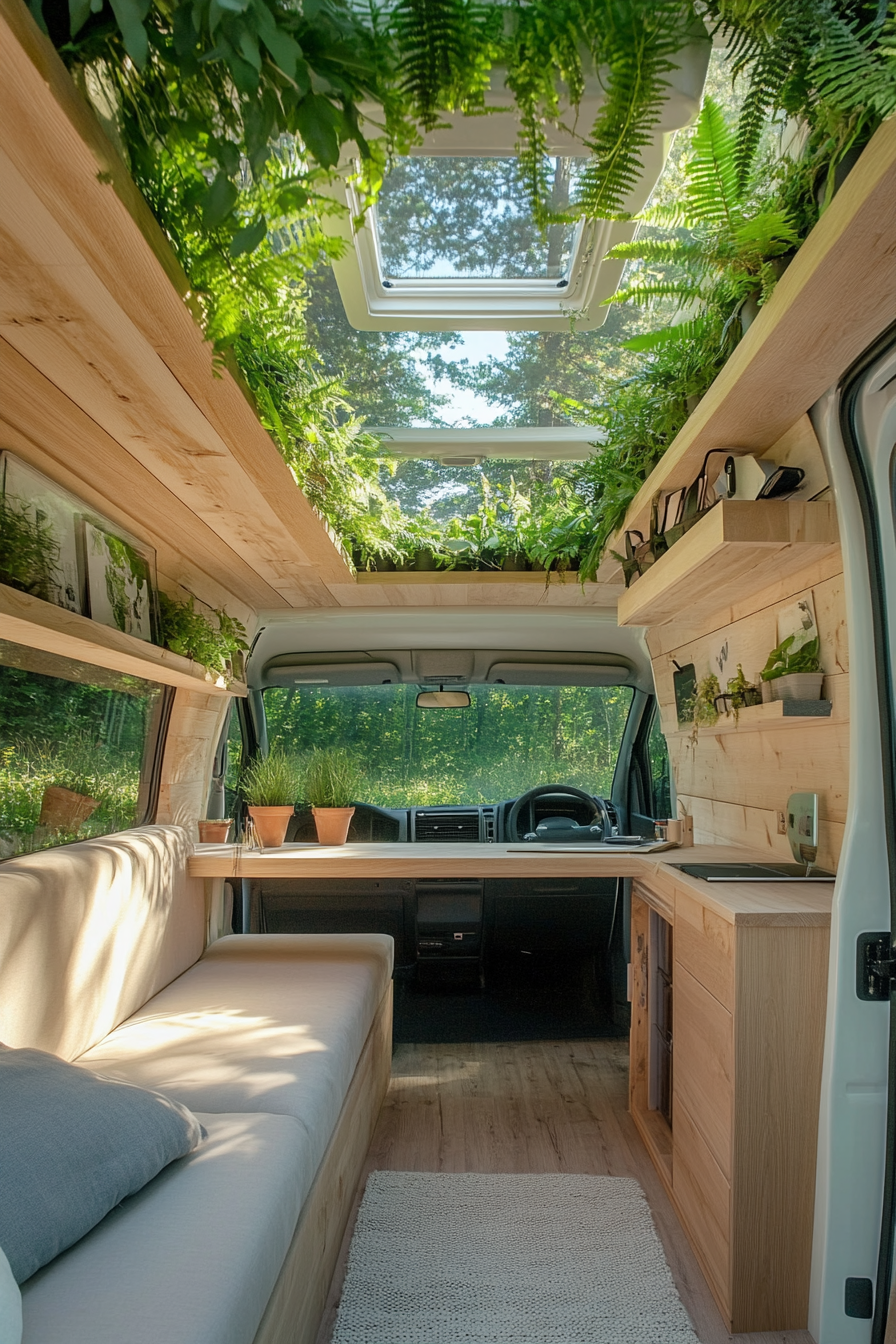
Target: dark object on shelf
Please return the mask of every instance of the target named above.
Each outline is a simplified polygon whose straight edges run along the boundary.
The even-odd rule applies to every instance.
[[[652,501],[650,531],[647,541],[638,531],[627,531],[623,537],[624,553],[621,560],[626,587],[649,568],[708,512],[718,500],[708,469],[710,459],[725,449],[712,449],[706,454],[699,474],[687,488],[678,488],[663,495],[659,491]]]
[[[693,722],[694,706],[697,684],[695,665],[691,663],[680,667],[675,663],[676,669],[673,674],[673,683],[677,717],[679,728],[685,728]]]

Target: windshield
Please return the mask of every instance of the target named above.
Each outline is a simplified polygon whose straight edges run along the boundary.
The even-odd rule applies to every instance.
[[[417,686],[391,684],[359,687],[316,687],[270,688],[263,693],[269,741],[299,756],[318,746],[345,746],[357,757],[365,778],[360,800],[384,807],[490,803],[512,798],[539,784],[565,783],[594,794],[609,795],[632,694],[630,687],[511,686],[502,684],[470,687],[472,705],[466,709],[417,709]]]

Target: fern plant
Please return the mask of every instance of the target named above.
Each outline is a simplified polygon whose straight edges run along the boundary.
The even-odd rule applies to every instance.
[[[778,278],[772,261],[796,246],[800,239],[788,211],[774,200],[763,202],[756,199],[752,174],[742,186],[736,130],[728,124],[719,105],[709,96],[704,102],[692,144],[692,155],[686,167],[687,183],[682,201],[673,208],[646,212],[645,221],[685,229],[687,234],[662,239],[645,237],[615,246],[607,256],[681,268],[680,278],[633,278],[605,302],[629,301],[649,308],[673,298],[682,309],[698,309],[698,316],[630,341],[628,347],[643,350],[701,335],[711,308],[731,314],[750,295],[755,294],[760,304],[767,300]]]
[[[814,151],[825,164],[824,204],[831,199],[837,165],[849,151],[864,144],[882,120],[896,108],[896,4],[861,7],[848,0],[778,0],[772,5],[750,0],[705,0],[704,13],[711,25],[725,33],[733,74],[746,73],[750,82],[739,125],[736,150],[737,171],[741,186],[745,185],[764,124],[770,115],[779,111],[802,121],[815,135]]]
[[[238,656],[249,649],[243,624],[222,610],[214,610],[217,626],[195,608],[193,597],[183,602],[160,591],[159,603],[162,644],[173,652],[200,663],[229,682],[234,676],[234,664]]]
[[[446,110],[474,111],[483,107],[491,67],[498,54],[503,15],[499,6],[475,0],[400,0],[391,13],[391,26],[398,50],[401,91],[409,101],[411,113],[427,132],[437,126]]]
[[[543,225],[580,218],[626,217],[626,201],[641,174],[642,153],[654,135],[678,51],[705,32],[696,22],[691,6],[678,0],[534,0],[513,10],[514,26],[505,49],[506,81],[514,95],[521,127],[518,149],[521,182],[537,220]],[[548,143],[544,127],[549,124],[575,131],[590,156],[578,179],[572,208],[559,214],[551,209],[550,186],[545,164]],[[591,127],[580,130],[575,123],[588,79],[596,74],[603,86],[604,100]]]

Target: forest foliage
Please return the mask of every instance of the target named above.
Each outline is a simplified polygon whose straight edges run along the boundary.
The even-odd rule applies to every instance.
[[[496,803],[542,783],[565,783],[608,796],[632,695],[630,687],[472,686],[470,709],[422,710],[415,706],[417,686],[392,685],[344,688],[297,687],[268,689],[263,696],[269,741],[296,759],[306,758],[315,747],[342,748],[352,756],[362,775],[356,800],[386,807],[462,803]]]
[[[726,34],[728,76],[739,75],[746,91],[737,125],[713,129],[709,157],[695,144],[694,163],[727,164],[725,182],[703,182],[718,203],[733,191],[746,211],[738,247],[718,250],[708,271],[708,216],[674,212],[643,226],[620,303],[610,316],[619,336],[643,337],[633,303],[662,301],[652,326],[668,327],[677,302],[690,303],[689,320],[673,327],[674,352],[648,340],[646,350],[582,340],[583,333],[516,334],[509,361],[457,368],[443,356],[451,334],[431,340],[422,351],[401,333],[353,342],[351,358],[322,310],[315,318],[308,299],[321,296],[336,311],[328,264],[339,247],[324,227],[334,202],[327,190],[345,150],[357,156],[357,185],[365,204],[374,201],[391,164],[408,165],[404,155],[448,111],[483,114],[491,72],[499,69],[514,97],[520,125],[515,188],[536,226],[555,231],[579,217],[620,216],[646,139],[653,133],[677,50],[703,31],[688,0],[518,0],[401,0],[389,6],[320,0],[298,6],[286,0],[28,0],[116,141],[185,268],[209,338],[245,380],[267,427],[311,501],[362,558],[384,555],[400,563],[425,548],[450,565],[459,553],[445,542],[486,540],[564,565],[587,517],[579,574],[587,578],[637,489],[735,346],[744,299],[766,300],[775,281],[774,258],[803,241],[854,157],[896,104],[896,5],[862,0],[704,0],[701,20]],[[357,412],[393,407],[416,423],[440,410],[431,375],[447,377],[493,398],[512,422],[594,424],[603,442],[585,467],[489,481],[476,522],[410,513],[390,487],[388,458]],[[545,126],[572,126],[592,68],[600,70],[606,96],[594,119],[577,126],[585,164],[562,201],[556,195],[556,169],[546,152]],[[788,153],[771,161],[765,152],[768,123],[792,129]],[[496,533],[485,515],[496,508],[503,526]]]
[[[23,666],[0,665],[0,858],[76,838],[38,826],[45,789],[59,786],[95,799],[97,806],[78,833],[79,838],[110,833],[136,824],[144,747],[159,689],[137,679],[108,677],[120,685],[75,681],[40,673]],[[97,681],[107,674],[96,673]]]

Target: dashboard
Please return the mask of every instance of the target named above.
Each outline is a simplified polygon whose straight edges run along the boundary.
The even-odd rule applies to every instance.
[[[594,810],[585,799],[561,791],[541,795],[521,809],[514,828],[517,834],[511,834],[509,825],[516,798],[492,804],[419,806],[397,809],[357,803],[348,836],[348,842],[467,843],[516,843],[541,823],[561,818],[585,827],[594,820]],[[291,823],[286,837],[288,842],[315,841],[316,833],[310,810],[300,809]],[[614,829],[618,829],[618,818],[612,803],[604,799]]]

